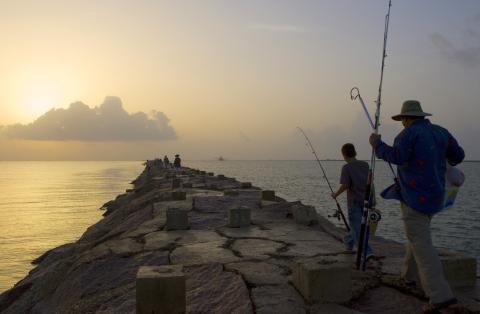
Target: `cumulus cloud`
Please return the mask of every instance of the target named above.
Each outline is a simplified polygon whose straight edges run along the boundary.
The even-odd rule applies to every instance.
[[[265,31],[274,32],[295,33],[302,33],[306,31],[303,27],[295,26],[296,25],[282,24],[270,24],[258,23],[255,23],[248,26],[251,29]]]
[[[480,35],[477,31],[472,29],[465,30],[465,35],[467,38],[468,45],[465,45],[461,47],[457,46],[447,38],[441,34],[437,33],[430,35],[430,39],[434,45],[440,52],[443,56],[449,59],[466,68],[474,68],[480,65]]]
[[[92,108],[81,102],[72,103],[68,109],[52,109],[38,118],[31,124],[17,124],[0,127],[0,136],[12,139],[63,141],[67,140],[90,141],[136,141],[140,140],[153,141],[172,139],[176,138],[175,130],[170,126],[168,117],[162,112],[154,111],[149,115],[143,112],[139,112],[131,114],[124,110],[120,98],[111,96],[106,98],[100,106]]]

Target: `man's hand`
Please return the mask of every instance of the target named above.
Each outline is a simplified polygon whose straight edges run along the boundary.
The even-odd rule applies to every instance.
[[[369,142],[371,146],[375,148],[381,141],[381,136],[380,134],[376,134],[372,133],[369,138]]]
[[[336,199],[337,196],[336,193],[332,192],[331,195],[332,198],[335,199]]]

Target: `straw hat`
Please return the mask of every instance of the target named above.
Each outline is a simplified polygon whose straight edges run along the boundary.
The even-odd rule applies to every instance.
[[[401,113],[392,117],[392,119],[396,121],[400,121],[402,117],[408,116],[411,117],[420,117],[431,116],[431,114],[429,113],[423,112],[419,101],[413,100],[408,100],[403,103],[401,110]]]

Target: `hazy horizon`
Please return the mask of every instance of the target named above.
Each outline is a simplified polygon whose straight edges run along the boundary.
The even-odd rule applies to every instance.
[[[347,142],[355,143],[360,159],[368,159],[370,154],[368,142],[369,127],[360,105],[350,100],[349,89],[358,86],[371,111],[377,94],[385,16],[388,1],[256,1],[219,1],[215,0],[175,2],[163,1],[87,1],[81,2],[48,0],[44,1],[1,1],[0,6],[0,33],[2,40],[0,59],[0,160],[144,160],[179,153],[187,160],[210,160],[220,156],[230,160],[311,160],[311,154],[296,126],[300,126],[307,132],[321,159],[341,159],[340,146]],[[421,101],[424,111],[432,113],[431,121],[445,127],[460,141],[469,160],[480,160],[478,144],[480,109],[480,5],[477,0],[453,1],[397,1],[393,0],[383,91],[382,122],[380,132],[389,144],[402,126],[389,118],[399,112],[403,100],[416,99]]]

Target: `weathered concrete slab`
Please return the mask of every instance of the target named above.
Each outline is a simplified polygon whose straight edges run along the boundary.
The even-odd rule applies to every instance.
[[[229,208],[244,206],[251,208],[252,210],[260,208],[260,204],[258,200],[247,198],[230,197],[216,196],[206,196],[202,197],[200,196],[194,198],[194,207],[195,211],[202,213],[210,213],[227,212]]]
[[[232,246],[232,250],[239,252],[244,258],[251,259],[251,258],[258,259],[266,259],[270,257],[269,254],[277,253],[277,251],[285,247],[285,244],[265,239],[237,239]]]
[[[326,237],[322,239],[325,239],[329,241],[323,241],[319,240],[315,241],[305,241],[287,240],[286,242],[290,244],[286,250],[279,253],[279,255],[286,256],[313,257],[317,255],[338,254],[345,253],[344,248],[342,244],[335,242],[330,239]]]
[[[319,230],[317,230],[310,228],[305,229],[299,229],[290,231],[284,234],[278,235],[274,239],[288,242],[291,241],[307,241],[328,242],[332,242],[330,241],[341,243],[334,239],[329,235]]]
[[[166,223],[166,211],[164,215],[158,215],[142,224],[136,229],[129,232],[127,232],[121,235],[120,238],[133,238],[137,237],[157,231],[162,230],[164,227]]]
[[[304,230],[312,230],[307,226],[297,224],[290,220],[280,220],[282,221],[268,222],[260,225],[267,230],[272,234],[279,236],[289,234],[287,233],[291,233],[298,232]],[[254,222],[255,224],[255,219]]]
[[[303,299],[291,285],[287,284],[281,285],[256,287],[251,290],[251,296],[256,309],[257,314],[306,314],[306,306]]]
[[[316,304],[311,307],[309,313],[312,314],[362,314],[362,312],[357,311],[353,309],[337,304],[331,303],[325,303],[323,304]]]
[[[214,242],[198,243],[184,246],[177,248],[171,253],[170,258],[172,264],[194,265],[218,262],[219,263],[227,263],[237,261],[241,258],[236,256],[229,250],[224,248],[226,241],[216,241]]]
[[[276,265],[265,262],[250,262],[238,262],[226,264],[225,267],[226,270],[231,270],[240,273],[246,281],[250,284],[255,286],[268,285],[273,285],[286,284],[288,280],[288,272],[280,267]]]
[[[253,313],[253,308],[250,299],[248,289],[240,276],[234,273],[228,271],[224,271],[222,265],[218,263],[212,263],[210,264],[188,267],[184,268],[187,276],[187,313],[222,313],[245,314]]]
[[[145,250],[155,250],[169,248],[173,246],[173,244],[178,245],[185,245],[199,243],[225,241],[226,240],[214,231],[206,230],[179,230],[177,231],[161,231],[152,233],[145,236]]]
[[[426,302],[402,293],[394,289],[386,287],[380,287],[368,291],[360,298],[352,302],[352,308],[363,313],[401,314],[422,314],[421,306]]]
[[[175,246],[176,242],[179,238],[178,231],[157,231],[159,232],[154,232],[145,236],[144,239],[145,243],[144,250],[167,250]]]
[[[190,214],[190,229],[207,230],[211,230],[223,227],[227,224],[228,212],[210,213],[200,213],[193,210]]]
[[[249,226],[244,228],[230,228],[223,226],[217,229],[220,233],[228,237],[237,238],[267,238],[275,236],[276,234],[271,232],[271,230],[266,230],[254,225]]]

